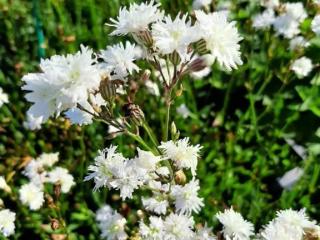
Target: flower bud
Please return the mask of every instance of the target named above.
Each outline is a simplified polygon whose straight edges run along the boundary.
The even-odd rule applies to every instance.
[[[130,120],[136,125],[141,126],[143,123],[145,119],[144,113],[143,112],[138,105],[137,105],[133,103],[128,103],[124,105],[123,108],[125,116],[126,117]]]
[[[303,240],[320,240],[320,230],[318,229],[304,229],[305,233]]]
[[[146,46],[148,47],[152,47],[153,43],[153,39],[150,31],[146,30],[147,31],[141,31],[135,34],[134,37],[137,41],[137,42],[141,43]]]
[[[175,50],[173,53],[169,54],[169,59],[172,63],[174,65],[178,65],[180,63],[181,59],[179,55]]]
[[[201,55],[206,54],[208,52],[207,45],[204,39],[201,39],[195,43],[195,47],[197,52]]]
[[[60,197],[61,193],[61,185],[59,182],[55,184],[54,187],[54,193],[56,198],[58,199]]]
[[[188,65],[188,71],[195,72],[201,71],[202,70],[206,68],[207,66],[205,59],[201,57],[200,57],[198,58],[197,58]]]
[[[175,175],[175,182],[180,185],[184,185],[185,184],[187,179],[186,180],[186,176],[183,171],[184,170],[180,170],[176,172]]]
[[[51,221],[51,228],[52,230],[56,230],[60,228],[60,224],[58,220],[54,218],[52,218]]]

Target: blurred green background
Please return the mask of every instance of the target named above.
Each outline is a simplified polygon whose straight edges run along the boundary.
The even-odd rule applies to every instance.
[[[297,80],[293,74],[288,74],[288,63],[298,56],[288,50],[288,41],[275,37],[273,31],[257,32],[250,25],[252,15],[260,10],[257,1],[231,1],[231,18],[235,20],[244,39],[241,43],[244,63],[239,69],[230,73],[221,72],[215,65],[211,75],[201,80],[184,79],[184,96],[177,99],[175,106],[185,103],[192,113],[186,120],[173,110],[173,117],[182,137],[189,136],[193,143],[199,143],[204,146],[198,172],[202,188],[201,193],[207,204],[197,219],[204,219],[211,225],[216,223],[212,218],[215,213],[225,207],[232,205],[248,219],[259,226],[271,219],[277,209],[290,207],[296,209],[305,207],[313,218],[320,221],[319,186],[320,162],[320,132],[319,128],[320,104],[319,71],[317,67],[308,78]],[[118,38],[108,36],[110,29],[104,25],[110,17],[116,17],[120,7],[134,1],[97,0],[0,0],[0,85],[9,96],[10,103],[0,107],[0,175],[9,176],[9,184],[18,188],[24,181],[19,166],[29,157],[35,157],[44,152],[60,152],[60,165],[67,167],[74,176],[77,183],[72,192],[61,199],[61,206],[66,223],[73,239],[97,239],[99,232],[94,223],[94,211],[106,201],[121,208],[131,222],[135,223],[134,211],[129,207],[140,204],[139,194],[127,204],[121,203],[114,192],[103,191],[92,193],[92,183],[82,182],[87,167],[93,160],[98,150],[111,144],[107,137],[107,127],[98,122],[86,127],[71,126],[68,121],[59,118],[44,125],[42,129],[34,132],[26,130],[22,125],[29,105],[24,99],[24,93],[20,88],[22,84],[21,77],[28,72],[38,71],[39,59],[56,54],[64,54],[77,51],[82,43],[96,50],[105,48],[107,44],[118,42]],[[32,213],[27,209],[17,205],[15,199],[0,195],[10,209],[18,209],[16,239],[48,239],[52,231],[48,226],[51,210],[46,208]],[[163,118],[165,109],[161,108],[155,112],[159,103],[142,88],[137,97],[137,102],[142,108],[154,129],[159,129],[159,119]],[[304,169],[304,175],[290,190],[283,190],[276,181],[287,171],[297,166]],[[191,11],[191,0],[162,0],[163,7],[172,14],[176,14],[180,11]],[[112,142],[119,144],[121,151],[130,156],[134,156],[134,144],[120,136]],[[312,45],[306,53],[315,62],[320,60],[320,39],[312,39]],[[292,139],[306,148],[307,156],[304,162],[285,139]],[[308,35],[310,18],[303,23],[303,32]],[[226,1],[220,1],[220,7]]]

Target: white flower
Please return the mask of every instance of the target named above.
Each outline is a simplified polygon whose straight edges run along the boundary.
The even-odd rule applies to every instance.
[[[152,25],[152,34],[156,48],[158,49],[160,53],[164,54],[168,54],[172,53],[176,51],[180,57],[184,61],[189,60],[188,47],[191,43],[197,41],[199,38],[197,33],[195,27],[191,25],[191,22],[187,14],[180,16],[179,14],[173,21],[170,16],[166,16],[163,21],[156,23]]]
[[[95,65],[92,64],[96,61],[92,58],[93,52],[91,49],[81,46],[81,51],[80,51],[73,55],[69,54],[66,56],[53,56],[49,59],[41,60],[40,67],[42,71],[41,73],[31,73],[24,76],[22,80],[26,83],[21,89],[29,91],[25,96],[28,101],[34,103],[28,111],[31,114],[35,117],[39,117],[43,116],[43,121],[45,121],[51,116],[55,115],[60,115],[61,112],[74,107],[79,103],[88,101],[88,92],[94,90],[98,89],[100,81],[100,75]]]
[[[307,14],[302,3],[303,2],[298,2],[294,3],[285,3],[284,6],[287,14],[295,20],[299,22],[300,23],[305,19],[307,18]]]
[[[22,173],[27,177],[28,177],[31,182],[36,185],[40,187],[44,186],[43,185],[47,180],[47,173],[43,165],[40,161],[33,159],[26,165]]]
[[[126,219],[121,216],[120,214],[115,211],[114,211],[107,205],[97,211],[96,219],[101,232],[101,237],[106,239],[109,240],[124,240],[128,238],[128,236],[124,230],[126,222]]]
[[[178,213],[184,214],[191,215],[192,212],[198,213],[203,206],[204,206],[203,199],[198,197],[198,191],[200,190],[199,181],[200,180],[193,180],[183,186],[179,185],[173,185],[172,187],[171,196],[173,197],[175,205],[176,211]]]
[[[279,180],[278,178],[278,182],[282,188],[289,189],[302,177],[304,172],[302,168],[298,167],[296,167],[286,172]]]
[[[289,47],[290,50],[294,50],[300,48],[305,48],[309,46],[310,44],[305,38],[301,36],[297,36],[290,40]]]
[[[74,179],[72,175],[70,174],[69,173],[67,169],[59,167],[56,167],[56,168],[48,173],[48,181],[55,184],[57,183],[61,185],[61,189],[63,193],[68,193],[73,185],[75,185]]]
[[[104,151],[99,151],[99,152],[98,156],[94,159],[94,165],[90,165],[88,169],[91,173],[87,176],[85,177],[85,181],[89,180],[94,179],[95,185],[94,190],[107,186],[110,187],[110,182],[113,176],[113,172],[114,172],[116,168],[120,168],[124,165],[123,164],[126,159],[124,158],[122,154],[117,152],[117,147],[111,145],[110,147],[103,150]]]
[[[268,8],[275,8],[279,6],[279,0],[260,0],[260,5],[265,7]]]
[[[196,10],[207,7],[212,3],[212,0],[194,0],[192,6],[193,9]]]
[[[191,230],[193,229],[194,221],[192,217],[188,217],[183,215],[174,214],[172,213],[168,216],[167,216],[164,222],[164,240],[190,240],[194,238],[196,234]]]
[[[206,42],[206,47],[211,53],[213,60],[217,60],[219,64],[229,70],[233,68],[236,69],[238,65],[242,64],[239,41],[242,39],[239,35],[236,27],[235,26],[235,22],[228,22],[226,13],[222,12],[217,12],[206,14],[202,11],[197,10],[195,13],[197,20],[197,24],[200,31],[201,36]]]
[[[275,18],[274,10],[272,9],[267,9],[261,14],[256,15],[253,19],[253,27],[257,29],[262,29],[267,28],[271,26],[272,26],[273,22],[274,22]]]
[[[14,223],[16,216],[16,214],[7,209],[3,209],[5,210],[0,210],[0,232],[6,237],[10,236],[10,235],[14,234],[15,229],[15,225]]]
[[[320,5],[320,0],[313,0],[313,3],[317,5]]]
[[[170,159],[174,161],[174,163],[178,168],[179,169],[185,168],[187,169],[191,169],[192,174],[196,176],[196,171],[200,149],[203,148],[199,145],[191,146],[189,144],[189,138],[186,138],[179,140],[176,142],[171,141],[173,140],[166,142],[162,142],[162,144],[158,147],[163,150],[165,156]]]
[[[159,156],[155,156],[152,152],[148,151],[140,150],[142,149],[138,148],[137,147],[138,155],[134,160],[137,166],[146,170],[149,172],[155,171],[158,163],[161,161],[161,157]]]
[[[191,112],[190,111],[186,105],[187,104],[182,103],[184,104],[182,104],[178,107],[177,108],[176,110],[178,114],[182,116],[182,117],[186,119],[186,118],[190,116]]]
[[[37,117],[36,117],[32,114],[28,113],[27,116],[27,121],[23,122],[23,126],[27,129],[32,130],[41,129],[41,125],[43,122],[43,116]]]
[[[139,5],[135,3],[130,4],[129,8],[121,8],[117,20],[111,18],[111,24],[106,25],[112,26],[116,28],[110,35],[125,35],[129,33],[133,33],[135,34],[144,31],[148,30],[149,25],[152,23],[162,19],[164,14],[158,8],[161,4],[155,4],[153,0],[148,3],[149,4],[143,3]]]
[[[59,161],[59,152],[55,152],[57,153],[42,153],[37,159],[38,162],[43,166],[47,167],[51,167],[56,163]]]
[[[143,185],[148,176],[146,170],[141,168],[137,166],[134,160],[129,160],[124,158],[122,154],[116,152],[116,146],[111,146],[111,147],[99,152],[99,155],[95,159],[94,165],[90,165],[88,169],[92,172],[85,178],[85,182],[89,180],[94,179],[95,184],[94,191],[104,186],[120,190],[120,195],[124,201],[127,198],[132,198],[133,191]]]
[[[223,231],[222,229],[223,234],[226,239],[227,240],[249,240],[250,238],[254,233],[254,229],[253,224],[243,219],[243,218],[240,213],[235,212],[232,208],[225,210],[222,214],[222,212],[217,213],[216,216],[220,222],[223,226]]]
[[[305,57],[302,57],[294,61],[291,67],[291,70],[295,72],[295,74],[299,77],[297,78],[302,78],[307,76],[311,71],[313,67],[312,62],[309,58]]]
[[[312,30],[315,34],[320,35],[320,15],[317,15],[317,17],[316,15],[312,21],[311,26]]]
[[[123,79],[129,75],[127,74],[131,74],[135,71],[139,71],[139,67],[133,62],[138,58],[136,50],[136,46],[128,41],[127,41],[125,45],[122,43],[117,44],[112,46],[108,46],[106,50],[102,50],[100,56],[104,61],[103,65],[102,66],[106,67],[110,73],[113,73],[112,76],[113,79]]]
[[[40,187],[39,187],[32,183],[29,183],[24,185],[20,188],[19,193],[20,199],[23,204],[28,205],[31,210],[38,210],[43,205],[44,199],[44,194]]]
[[[149,225],[147,225],[143,222],[141,221],[139,225],[139,232],[141,235],[143,240],[163,240],[165,236],[163,231],[164,229],[164,224],[163,220],[159,217],[150,216],[149,221],[150,221]]]
[[[201,229],[198,229],[196,233],[196,238],[194,239],[199,240],[216,240],[216,239],[212,232],[212,228],[207,227],[207,225],[204,225],[206,226],[199,228]]]
[[[274,22],[273,25],[277,34],[282,35],[286,38],[290,39],[299,34],[300,32],[299,26],[299,22],[297,21],[287,14],[283,14],[283,15],[277,17]]]
[[[283,239],[294,240],[298,240],[302,239],[305,233],[305,230],[315,229],[317,231],[318,227],[314,221],[310,221],[308,216],[305,214],[305,210],[295,211],[291,209],[286,210],[277,211],[277,217],[268,224],[264,229],[261,234],[265,240]]]
[[[144,206],[146,210],[159,214],[166,214],[169,204],[167,200],[161,198],[161,195],[150,198],[143,198],[142,200],[143,206]]]
[[[4,103],[8,103],[9,101],[8,95],[5,93],[4,93],[2,88],[0,86],[0,108]]]
[[[121,198],[124,200],[127,198],[132,198],[132,194],[135,189],[137,189],[144,184],[145,180],[148,178],[147,173],[144,169],[140,168],[135,164],[133,160],[128,160],[124,162],[122,166],[115,169],[113,173],[114,177],[110,182],[110,186],[115,189],[119,189]]]
[[[295,232],[290,231],[290,229],[288,229],[283,225],[279,224],[275,224],[274,220],[273,222],[272,220],[265,228],[261,233],[262,239],[267,240],[283,239],[284,240],[300,240],[301,238],[301,236],[297,236]]]
[[[150,80],[147,80],[145,83],[145,85],[149,93],[153,95],[158,97],[159,95],[160,97],[160,91],[157,83]]]
[[[10,187],[6,182],[5,178],[2,176],[0,176],[0,189],[4,190],[4,191],[9,193],[11,192],[11,188]]]

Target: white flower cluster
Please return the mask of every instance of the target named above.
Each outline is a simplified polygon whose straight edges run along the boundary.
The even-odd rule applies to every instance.
[[[127,86],[127,81],[135,77],[141,71],[136,61],[141,60],[148,61],[154,65],[171,58],[170,64],[174,65],[178,70],[169,76],[175,81],[184,74],[190,74],[194,72],[199,72],[198,77],[204,76],[210,72],[210,68],[206,69],[205,73],[200,73],[204,68],[210,66],[216,61],[226,70],[235,69],[242,64],[239,41],[242,39],[239,34],[234,22],[229,22],[225,12],[215,12],[206,14],[202,9],[195,12],[195,20],[187,14],[180,14],[173,18],[159,9],[160,4],[150,1],[151,2],[138,4],[134,3],[129,6],[120,9],[118,17],[110,20],[109,26],[115,28],[110,35],[130,35],[136,43],[118,43],[96,53],[91,49],[81,45],[81,51],[63,56],[57,55],[41,60],[40,66],[41,72],[37,73],[29,73],[22,78],[25,84],[22,89],[28,91],[26,98],[32,105],[27,113],[27,119],[23,126],[32,130],[40,128],[42,123],[47,121],[49,117],[59,116],[63,114],[75,124],[91,124],[93,118],[100,116],[101,110],[104,106],[112,108],[112,104],[108,102],[108,97],[102,93],[106,86],[101,83],[108,79],[107,89],[120,89]],[[200,59],[205,53],[210,60],[208,63]],[[162,79],[163,83],[170,83],[169,79]],[[113,86],[109,88],[112,81]]]
[[[44,153],[36,159],[32,159],[26,166],[23,172],[24,175],[28,177],[30,181],[22,186],[19,191],[20,200],[23,204],[28,205],[31,210],[36,210],[40,209],[43,204],[44,200],[44,184],[47,183],[58,184],[61,188],[61,192],[68,193],[73,185],[75,184],[73,177],[68,171],[67,169],[60,167],[52,167],[58,160],[59,153]]]
[[[8,103],[9,102],[8,95],[5,93],[4,93],[2,88],[0,86],[0,108],[4,103]]]
[[[286,38],[290,39],[299,34],[300,32],[300,23],[307,18],[307,14],[302,3],[301,2],[291,3],[286,3],[280,4],[279,1],[262,1],[261,5],[267,8],[262,13],[254,16],[253,21],[253,27],[260,29],[268,28],[272,26],[278,35],[282,35]],[[275,11],[276,9],[279,13],[278,8],[282,9],[277,17]]]
[[[4,237],[8,237],[13,234],[14,234],[15,230],[15,225],[14,223],[16,218],[16,214],[8,209],[1,209],[2,208],[4,204],[2,200],[0,199],[0,233],[1,235],[1,232]],[[12,191],[10,187],[3,176],[0,176],[0,189],[10,194]]]

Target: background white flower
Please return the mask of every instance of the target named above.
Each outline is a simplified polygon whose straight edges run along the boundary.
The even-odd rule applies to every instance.
[[[315,34],[320,35],[320,15],[317,15],[317,17],[316,15],[312,21],[311,26],[312,30]]]
[[[0,86],[0,108],[4,103],[8,103],[9,101],[8,95],[5,93],[4,93],[2,88]]]
[[[14,223],[16,216],[17,215],[13,212],[7,209],[2,209],[4,210],[0,210],[0,231],[5,237],[9,237],[10,235],[14,234],[15,229],[15,225]]]
[[[67,193],[70,191],[71,187],[75,185],[74,179],[72,175],[70,174],[69,173],[67,169],[61,167],[57,167],[48,173],[48,181],[54,184],[60,184],[61,186],[61,190],[63,193]]]
[[[300,78],[306,77],[311,71],[313,67],[312,62],[309,58],[305,57],[302,57],[294,61],[291,67],[291,70]]]
[[[36,210],[40,209],[43,204],[44,200],[44,194],[41,188],[32,183],[29,183],[24,185],[20,188],[19,193],[20,200],[23,204],[28,205],[31,210]]]

